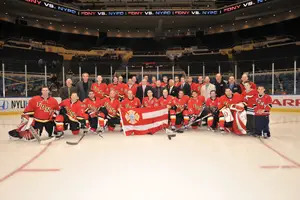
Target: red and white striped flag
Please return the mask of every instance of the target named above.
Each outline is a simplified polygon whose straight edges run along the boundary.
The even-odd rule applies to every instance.
[[[164,128],[168,128],[168,109],[166,108],[137,108],[131,109],[121,108],[121,116],[122,126],[124,133],[126,136],[133,135],[143,135],[148,133],[152,133],[153,134],[158,131]]]

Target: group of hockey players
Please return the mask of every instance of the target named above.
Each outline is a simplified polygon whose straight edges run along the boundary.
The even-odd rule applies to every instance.
[[[44,128],[50,137],[59,138],[63,136],[65,130],[71,130],[73,135],[79,134],[80,129],[87,129],[91,132],[96,133],[100,133],[106,130],[111,131],[115,129],[116,124],[120,124],[122,130],[120,119],[120,108],[125,108],[129,109],[143,107],[148,108],[167,107],[169,111],[169,125],[171,129],[175,131],[180,128],[187,129],[190,127],[196,129],[203,124],[207,125],[208,130],[224,132],[232,132],[238,135],[243,135],[262,136],[266,138],[270,137],[269,122],[269,118],[272,101],[271,97],[265,93],[265,89],[262,85],[257,87],[253,82],[248,81],[248,77],[244,73],[240,84],[235,83],[234,77],[230,77],[228,82],[223,81],[222,76],[217,74],[215,84],[210,83],[209,77],[205,77],[205,82],[202,82],[202,76],[198,76],[198,82],[193,82],[192,77],[184,78],[175,77],[175,81],[164,76],[162,81],[157,80],[154,76],[150,84],[147,76],[145,76],[139,85],[135,76],[129,79],[127,83],[123,83],[123,77],[114,77],[112,83],[107,85],[103,81],[101,76],[97,76],[97,81],[87,88],[87,97],[80,100],[78,91],[72,91],[66,99],[59,104],[56,99],[49,95],[49,87],[42,87],[41,95],[33,97],[29,102],[22,115],[22,123],[15,129],[9,132],[10,137],[20,139],[32,140],[35,139],[29,127],[33,127],[40,136]],[[83,76],[87,76],[86,72]]]

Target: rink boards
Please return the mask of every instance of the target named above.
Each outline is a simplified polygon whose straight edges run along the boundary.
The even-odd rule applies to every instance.
[[[300,112],[300,95],[272,95],[273,103],[272,101],[273,105],[272,111],[287,112]],[[30,98],[23,98],[25,97],[18,98],[14,97],[16,98],[0,98],[0,115],[7,114],[17,114],[22,112],[27,105]],[[56,98],[58,102],[62,102],[60,97],[55,97],[55,100]]]

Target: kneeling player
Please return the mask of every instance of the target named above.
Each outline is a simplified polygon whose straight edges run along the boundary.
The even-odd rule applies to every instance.
[[[188,108],[189,114],[191,117],[191,121],[194,121],[198,119],[196,118],[201,118],[201,116],[205,115],[203,108],[204,109],[205,100],[204,96],[198,96],[198,95],[197,91],[193,91],[192,94],[192,99],[191,97],[188,103]],[[195,122],[197,123],[192,124],[192,128],[195,129],[197,129],[199,122]]]
[[[84,99],[83,103],[84,103],[86,108],[85,111],[88,115],[88,118],[90,126],[90,131],[94,133],[97,131],[98,123],[98,115],[99,109],[101,105],[101,102],[99,98],[95,97],[95,95],[93,91],[90,91],[88,95],[89,97],[85,99]]]
[[[48,87],[42,87],[41,91],[42,95],[33,97],[29,102],[22,115],[23,122],[20,124],[18,128],[9,132],[10,137],[14,138],[30,140],[35,139],[29,129],[30,126],[33,126],[34,130],[35,128],[40,136],[44,127],[47,132],[49,137],[52,137],[53,132],[56,135],[54,131],[55,124],[54,124],[53,120],[59,108],[58,103],[54,98],[49,96],[49,91]],[[34,120],[29,120],[32,116]]]
[[[208,130],[212,130],[212,131],[216,130],[217,126],[218,126],[219,118],[219,113],[218,109],[219,99],[216,95],[216,91],[214,90],[213,89],[210,93],[210,98],[207,99],[206,102],[207,109],[208,113],[212,114],[211,116],[207,118],[207,122]]]
[[[266,138],[270,137],[269,120],[270,111],[272,106],[272,99],[269,95],[265,94],[265,90],[264,86],[259,86],[258,89],[258,96],[256,101],[255,116],[255,126],[256,124],[255,131],[255,135],[260,136],[264,136],[262,137]]]
[[[176,121],[176,114],[175,109],[176,111],[175,101],[176,103],[176,98],[170,95],[168,95],[168,91],[169,90],[165,89],[163,91],[163,96],[159,98],[159,105],[163,107],[167,107],[169,111],[170,125],[173,131],[174,130],[176,129],[175,125]]]
[[[142,106],[148,108],[155,108],[159,106],[159,102],[158,102],[157,98],[153,97],[153,92],[152,90],[148,90],[147,93],[147,97],[144,97],[142,101]]]
[[[120,119],[119,112],[120,102],[117,98],[116,93],[114,90],[111,90],[109,94],[109,97],[103,99],[101,105],[102,103],[102,107],[100,108],[100,112],[99,117],[100,115],[100,121],[99,125],[104,129],[104,119],[107,119],[108,130],[111,131],[113,131],[115,127],[116,124],[120,124]]]
[[[71,130],[73,135],[78,135],[80,131],[80,129],[84,129],[87,127],[88,123],[88,117],[86,113],[85,115],[85,105],[80,101],[78,96],[77,93],[72,93],[70,98],[68,99],[63,100],[60,104],[60,115],[57,116],[55,121],[56,125],[56,129],[58,136],[63,136],[63,131],[66,130],[70,129]]]
[[[176,109],[176,128],[180,128],[182,125],[183,124],[185,129],[187,129],[187,126],[189,122],[189,115],[187,107],[189,99],[190,99],[189,96],[183,94],[185,93],[181,90],[180,90],[178,94],[178,98],[177,98],[175,103]]]

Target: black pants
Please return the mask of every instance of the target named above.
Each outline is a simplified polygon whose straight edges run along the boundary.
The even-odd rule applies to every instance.
[[[107,125],[111,127],[115,127],[116,124],[120,124],[120,118],[118,117],[108,117]]]
[[[213,123],[211,128],[215,129],[215,127],[216,129],[219,121],[219,112],[215,112],[217,113],[212,113],[213,115]]]
[[[77,122],[73,122],[75,121],[70,120],[68,116],[63,114],[64,120],[64,130],[67,130],[68,128],[67,124],[68,125],[69,124],[71,132],[72,131],[79,130],[80,128],[80,124]],[[85,121],[83,120],[79,123],[85,123]]]
[[[256,124],[255,134],[261,136],[262,134],[263,133],[267,133],[267,136],[270,137],[271,135],[270,136],[269,121],[269,117],[268,115],[266,116],[255,116],[255,126]]]
[[[44,127],[45,127],[45,129],[47,132],[49,137],[51,137],[54,131],[55,123],[53,121],[45,122],[41,122],[35,121],[34,124],[33,128],[35,129],[39,129],[38,130],[40,136],[42,132]]]
[[[176,120],[175,124],[177,125],[181,125],[184,120],[184,117],[182,112],[177,114],[176,115]]]
[[[89,115],[89,119],[90,127],[94,129],[97,129],[98,122],[98,118],[96,117],[91,118]]]
[[[255,116],[253,115],[247,114],[247,118],[246,129],[247,133],[254,134],[255,134],[255,126],[256,128],[255,123],[256,125],[255,120]]]

